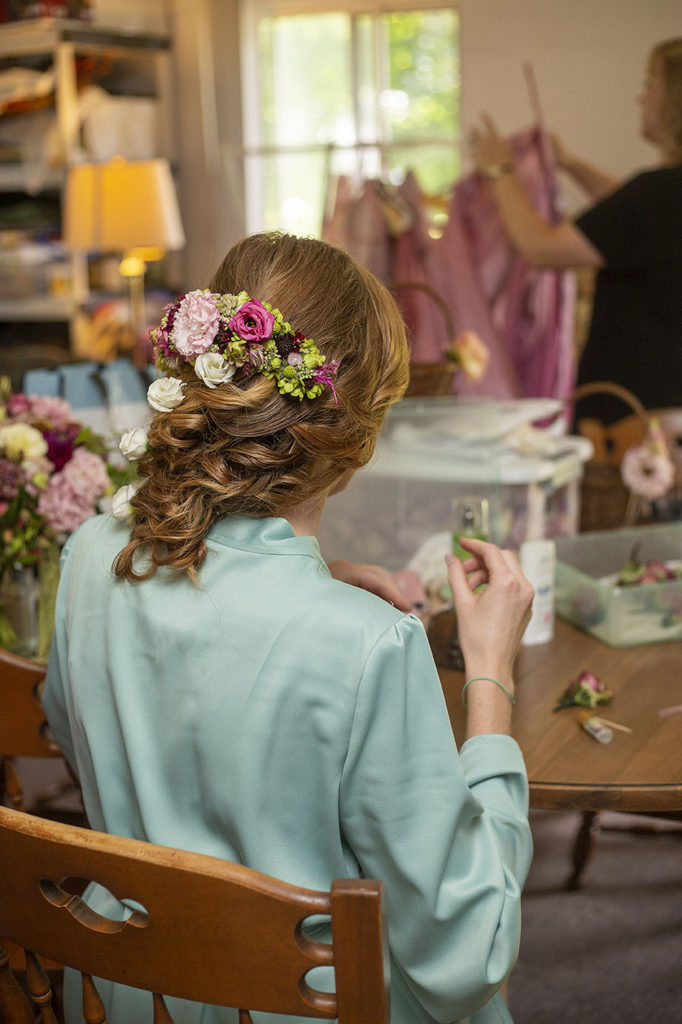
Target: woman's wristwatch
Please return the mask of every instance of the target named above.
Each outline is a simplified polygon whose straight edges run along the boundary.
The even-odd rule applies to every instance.
[[[492,181],[498,180],[501,177],[506,174],[514,174],[515,168],[513,164],[509,162],[497,163],[487,166],[483,171],[485,177]]]

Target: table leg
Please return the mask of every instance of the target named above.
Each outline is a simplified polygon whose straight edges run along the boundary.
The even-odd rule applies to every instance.
[[[566,890],[577,890],[580,886],[580,879],[593,851],[594,840],[598,837],[601,830],[601,824],[598,812],[592,811],[585,811],[582,815],[582,823],[577,833],[573,849],[573,871],[566,883]]]

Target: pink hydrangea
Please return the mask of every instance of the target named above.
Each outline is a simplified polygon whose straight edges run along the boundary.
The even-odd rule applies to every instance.
[[[80,446],[75,450],[72,458],[60,472],[54,474],[39,499],[38,508],[39,513],[47,518],[49,525],[59,533],[71,533],[96,511],[96,502],[103,494],[109,483],[109,478],[103,459]]]
[[[219,312],[213,295],[200,291],[194,291],[187,294],[180,303],[174,318],[172,333],[173,345],[182,355],[191,360],[195,357],[209,350],[217,334],[220,324]]]
[[[75,491],[83,496],[84,500],[93,505],[103,495],[109,484],[109,476],[104,462],[102,458],[83,447],[76,447],[73,456],[59,475],[65,476]]]
[[[73,413],[69,403],[59,397],[30,395],[28,399],[30,403],[30,411],[35,418],[47,421],[56,426],[67,425],[73,418]]]
[[[86,500],[83,495],[76,492],[67,477],[62,472],[54,475],[50,480],[46,489],[40,496],[38,510],[41,515],[45,516],[50,526],[58,533],[71,533],[94,513],[94,505]]]

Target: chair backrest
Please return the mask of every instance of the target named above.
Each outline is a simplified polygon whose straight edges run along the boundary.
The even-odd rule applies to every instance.
[[[17,809],[23,808],[23,795],[21,785],[13,763],[13,757],[61,757],[61,752],[58,746],[50,737],[45,716],[41,707],[39,689],[45,677],[46,666],[0,648],[0,803],[6,798]]]
[[[105,1020],[91,975],[150,991],[149,1020],[158,1023],[170,1021],[162,994],[239,1009],[241,1023],[250,1021],[249,1009],[339,1020],[339,1024],[385,1024],[389,1019],[388,953],[382,882],[338,879],[326,893],[290,885],[243,866],[210,857],[51,822],[0,807],[0,935],[32,952],[27,957],[27,982],[35,1003],[49,1003],[49,985],[33,955],[45,956],[82,971],[84,985],[84,1019],[89,1022]],[[67,891],[69,878],[98,881],[116,897],[142,905],[123,924],[103,918]],[[0,946],[0,1019],[7,1024],[33,1022],[33,1013],[17,986]],[[312,967],[334,965],[336,993],[318,992],[304,978]],[[311,915],[330,916],[334,943],[320,943],[306,934],[303,923]]]

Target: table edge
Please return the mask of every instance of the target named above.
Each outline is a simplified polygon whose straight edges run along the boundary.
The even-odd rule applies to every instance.
[[[571,785],[531,781],[529,785],[530,803],[531,808],[545,809],[608,810],[634,812],[682,812],[682,784],[658,785],[649,785],[597,786],[589,784],[581,785]]]

